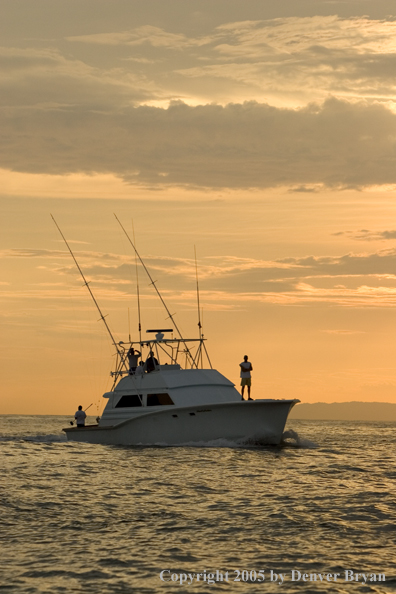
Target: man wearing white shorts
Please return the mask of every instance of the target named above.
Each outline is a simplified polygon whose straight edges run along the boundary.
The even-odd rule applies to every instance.
[[[248,360],[248,355],[244,355],[244,361],[240,365],[241,372],[240,373],[242,392],[241,390],[242,400],[244,400],[244,391],[246,385],[248,389],[248,400],[254,400],[250,397],[251,387],[251,372],[253,369],[252,364]]]

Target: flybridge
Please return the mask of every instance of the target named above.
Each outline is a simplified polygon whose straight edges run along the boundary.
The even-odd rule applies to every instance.
[[[213,369],[204,343],[206,340],[202,334],[200,338],[185,339],[175,338],[165,338],[162,331],[152,330],[156,333],[153,339],[142,341],[129,341],[125,343],[121,340],[117,346],[117,358],[115,371],[111,372],[111,376],[115,378],[113,390],[118,378],[128,374],[127,365],[129,349],[139,349],[148,348],[148,353],[147,358],[137,351],[143,361],[155,356],[156,370],[164,370],[169,369],[175,366],[179,369],[203,369],[204,353],[210,369]]]

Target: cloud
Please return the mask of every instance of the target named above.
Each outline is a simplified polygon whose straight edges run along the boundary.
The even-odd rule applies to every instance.
[[[314,274],[337,276],[347,276],[351,275],[356,276],[394,274],[396,270],[396,249],[389,249],[369,254],[347,254],[340,257],[318,257],[310,256],[303,258],[287,258],[280,261],[290,265],[294,265],[304,268]]]
[[[290,188],[288,191],[291,193],[319,193],[322,188],[320,184],[313,186],[306,186],[304,185]]]
[[[0,49],[0,62],[3,66],[2,94],[9,105],[47,100],[62,105],[78,105],[92,103],[93,108],[100,109],[111,104],[116,111],[126,103],[144,103],[182,99],[191,104],[218,102],[222,104],[252,100],[283,106],[301,107],[312,101],[321,102],[330,95],[340,98],[356,98],[394,102],[395,88],[394,76],[396,56],[395,20],[377,20],[364,17],[313,16],[230,22],[211,29],[209,25],[199,36],[188,33],[181,24],[170,31],[160,27],[147,24],[135,28],[74,36],[43,42],[40,47]],[[95,53],[86,49],[95,44]]]
[[[393,75],[396,59],[396,24],[393,20],[381,21],[361,17],[342,19],[336,16],[301,17],[281,18],[264,21],[249,21],[224,25],[216,28],[217,39],[224,37],[213,49],[219,55],[216,63],[194,67],[182,71],[185,76],[202,77],[208,75],[238,80],[246,85],[255,86],[270,94],[292,91],[301,98],[311,92],[311,98],[327,92],[341,97],[371,95],[393,98],[395,85]]]
[[[394,307],[396,300],[396,248],[372,253],[348,254],[337,257],[332,256],[289,258],[271,261],[230,256],[223,257],[213,256],[201,259],[199,270],[201,298],[206,308],[242,308],[251,303],[269,303],[281,305],[306,305],[314,303],[345,307]],[[126,301],[136,289],[134,258],[129,256],[84,251],[78,253],[79,262],[86,277],[92,282],[91,287],[100,300]],[[1,257],[36,258],[44,262],[48,281],[25,287],[17,295],[22,299],[31,296],[47,299],[53,296],[60,300],[71,291],[81,294],[82,288],[78,273],[73,262],[63,261],[69,255],[60,251],[25,249],[2,252]],[[146,264],[165,300],[189,308],[196,306],[195,260],[188,258],[158,257],[142,255]],[[141,295],[152,304],[157,299],[144,271],[139,266],[139,274]],[[16,290],[4,287],[0,294],[3,299],[11,299]],[[77,280],[63,280],[72,276]],[[63,259],[60,265],[59,256]]]
[[[0,166],[11,171],[57,175],[99,174],[116,176],[129,184],[152,187],[261,188],[288,186],[295,192],[319,192],[323,188],[382,186],[396,183],[396,118],[394,73],[396,65],[396,23],[393,19],[378,20],[361,17],[343,19],[336,16],[314,16],[232,22],[202,29],[202,34],[193,34],[181,29],[170,30],[149,24],[127,29],[75,36],[60,40],[41,40],[40,47],[14,47],[0,47]]]
[[[290,257],[271,261],[233,256],[211,256],[201,259],[198,276],[205,282],[213,281],[215,283],[224,278],[247,275],[257,275],[257,279],[270,282],[279,282],[287,279],[308,278],[340,278],[372,276],[396,278],[396,247],[371,253],[355,254],[351,253],[340,256],[320,256]],[[85,271],[96,274],[101,271],[108,276],[118,271],[116,276],[121,278],[125,276],[125,271],[135,267],[135,255],[129,255],[82,250],[77,250],[75,254]],[[196,277],[195,260],[191,258],[180,258],[143,254],[143,259],[149,270],[162,273],[166,277],[172,276],[191,279],[195,282]],[[68,251],[30,248],[14,248],[0,250],[0,258],[38,258],[50,260],[62,258],[70,261],[70,269],[76,268]],[[142,264],[138,263],[140,270]]]
[[[227,302],[238,308],[249,302],[261,302],[285,305],[304,305],[310,303],[321,303],[347,307],[356,306],[383,307],[394,306],[396,302],[396,250],[383,250],[372,254],[348,254],[338,257],[319,257],[291,258],[273,261],[266,261],[231,257],[219,258],[213,257],[204,259],[200,265],[200,283],[203,303],[210,304]],[[166,258],[147,262],[149,269],[155,269],[159,288],[168,298],[187,304],[195,303],[194,262],[187,259],[183,261]],[[119,267],[102,269],[102,273],[116,276],[125,275],[126,267]],[[90,272],[94,275],[101,273],[98,269]]]
[[[333,329],[335,330],[323,330],[324,333],[328,334],[344,336],[349,335],[363,334],[366,332],[353,330],[337,329]]]
[[[112,173],[129,183],[157,186],[193,186],[241,188],[245,187],[303,186],[320,184],[332,188],[347,187],[359,188],[396,182],[396,115],[382,105],[353,104],[329,98],[323,105],[311,105],[302,109],[281,109],[254,102],[224,106],[212,105],[193,107],[178,103],[164,109],[143,106],[125,109],[116,113],[95,113],[80,107],[64,110],[35,111],[3,110],[0,114],[2,137],[0,144],[0,159],[3,167],[18,171],[55,174],[84,173]]]
[[[221,53],[230,54],[235,53],[256,58],[262,55],[262,48],[268,48],[274,53],[293,55],[298,55],[304,51],[313,49],[314,53],[322,48],[322,52],[333,50],[343,50],[351,48],[362,54],[366,53],[379,54],[394,52],[396,48],[395,34],[396,24],[393,19],[385,20],[376,20],[365,17],[341,18],[337,15],[325,16],[316,15],[308,17],[289,17],[258,21],[250,21],[231,23],[218,27],[217,31],[222,32],[229,37],[229,43],[217,46],[217,50]]]
[[[91,110],[109,110],[119,106],[132,104],[157,97],[156,86],[141,73],[121,71],[116,67],[97,67],[88,64],[81,59],[63,55],[58,48],[8,48],[0,47],[0,105],[5,109],[12,108],[13,112],[17,109],[64,109],[86,106]]]
[[[150,25],[145,25],[128,31],[109,33],[94,34],[79,36],[72,36],[65,38],[71,42],[77,42],[91,44],[117,46],[132,46],[149,45],[153,47],[162,49],[181,50],[191,47],[198,47],[210,42],[211,38],[190,38],[184,34],[178,34],[167,32],[161,28]]]
[[[59,258],[59,257],[71,260],[70,253],[66,250],[55,250],[32,248],[10,248],[6,249],[0,250],[0,259],[5,258],[43,258],[48,259]],[[132,261],[131,257],[119,255],[120,254],[104,253],[80,250],[74,254],[79,258],[103,261],[123,261],[128,260]],[[67,239],[70,244],[76,243],[80,244],[84,244],[87,242]]]
[[[161,85],[164,97],[192,99],[198,97],[204,102],[216,100],[224,104],[241,97],[283,105],[301,106],[312,100],[321,101],[331,93],[339,98],[358,97],[393,101],[395,91],[394,72],[396,63],[395,20],[378,20],[365,17],[343,18],[332,16],[293,17],[226,23],[196,36],[166,31],[160,27],[147,25],[124,31],[68,37],[70,44],[92,44],[109,49],[117,56],[143,64],[157,64],[156,68],[150,69],[152,80]]]
[[[335,236],[339,236],[346,235],[351,238],[355,240],[362,241],[377,241],[392,240],[396,239],[396,230],[377,230],[377,231],[365,229],[360,229],[362,230],[355,231],[337,232],[332,234]]]

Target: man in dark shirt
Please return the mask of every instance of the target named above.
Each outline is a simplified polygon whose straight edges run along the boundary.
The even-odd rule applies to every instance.
[[[159,365],[158,360],[154,357],[154,353],[151,351],[150,350],[149,356],[146,361],[146,363],[145,365],[147,373],[149,373],[155,370],[157,365]]]

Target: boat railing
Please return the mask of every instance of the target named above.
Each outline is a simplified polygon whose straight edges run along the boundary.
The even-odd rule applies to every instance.
[[[119,377],[131,374],[137,377],[142,373],[150,373],[157,370],[174,369],[198,369],[204,367],[204,355],[211,369],[212,366],[204,343],[206,339],[202,336],[199,338],[184,339],[176,338],[166,338],[162,332],[171,332],[171,330],[160,331],[156,330],[150,330],[149,332],[156,332],[155,338],[142,341],[120,341],[117,345],[117,356],[115,368],[110,374],[114,379],[114,387]],[[137,373],[130,373],[128,361],[128,353],[131,348],[139,352],[139,357],[144,364],[144,369]],[[147,361],[153,356],[154,368],[149,370],[147,368]]]

